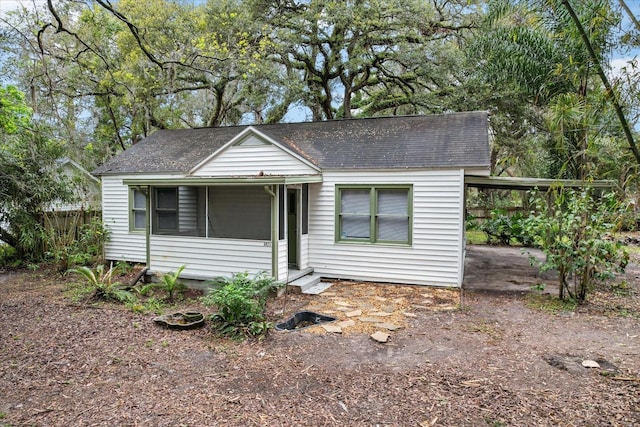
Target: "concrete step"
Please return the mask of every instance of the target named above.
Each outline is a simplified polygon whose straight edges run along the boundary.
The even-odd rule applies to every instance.
[[[305,294],[311,294],[316,295],[321,293],[332,286],[332,283],[328,282],[319,282],[313,286],[305,289],[303,292]]]
[[[330,285],[329,283],[327,287],[325,283],[320,283],[321,276],[313,274],[311,274],[302,277],[294,281],[289,283],[288,285],[299,289],[301,293],[310,294],[317,294],[328,288]]]

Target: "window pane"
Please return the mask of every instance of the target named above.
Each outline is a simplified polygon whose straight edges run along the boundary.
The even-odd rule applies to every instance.
[[[370,212],[370,191],[367,189],[363,190],[340,190],[341,202],[341,213],[360,214],[364,214],[368,215]]]
[[[370,216],[347,216],[341,218],[341,238],[370,239]]]
[[[144,211],[134,211],[134,228],[138,229],[142,229],[146,228],[146,212]]]
[[[377,240],[391,241],[408,242],[409,218],[387,217],[378,217],[377,230]]]
[[[377,190],[377,213],[380,215],[388,215],[386,214],[408,216],[408,192],[405,188],[400,190]]]
[[[145,194],[138,190],[133,190],[133,207],[136,209],[146,209],[146,198]]]
[[[157,208],[162,209],[177,209],[177,205],[176,188],[158,188],[156,192],[156,204]]]
[[[177,216],[175,211],[157,211],[158,225],[158,230],[177,230]]]

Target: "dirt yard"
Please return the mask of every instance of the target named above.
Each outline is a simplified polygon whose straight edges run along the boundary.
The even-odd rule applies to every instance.
[[[640,426],[640,270],[633,264],[622,279],[637,291],[630,297],[599,290],[588,303],[572,311],[548,312],[543,292],[554,292],[553,277],[538,274],[516,248],[470,247],[467,254],[465,289],[461,292],[408,286],[338,283],[320,296],[288,295],[270,301],[269,316],[276,321],[308,307],[338,317],[342,333],[328,333],[319,326],[292,332],[272,333],[262,341],[237,342],[216,337],[209,327],[187,331],[164,330],[153,323],[154,314],[136,314],[120,305],[73,303],[65,292],[67,279],[49,271],[0,273],[0,426],[552,426]],[[375,342],[369,335],[379,329],[391,335],[387,343]],[[175,308],[205,310],[197,302],[189,301]],[[598,361],[600,368],[583,368],[584,360]]]

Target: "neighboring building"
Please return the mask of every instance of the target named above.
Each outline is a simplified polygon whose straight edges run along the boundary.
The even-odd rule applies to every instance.
[[[487,112],[467,112],[432,116],[408,116],[301,123],[176,130],[159,130],[93,172],[102,179],[103,220],[112,233],[105,252],[107,259],[146,262],[151,272],[165,273],[186,265],[182,277],[204,279],[245,271],[252,273],[266,271],[281,280],[312,270],[323,277],[442,286],[461,286],[465,251],[464,222],[465,175],[488,176],[490,164]]]
[[[69,182],[72,188],[73,198],[73,202],[54,202],[46,211],[62,212],[79,211],[99,211],[101,208],[101,193],[100,180],[94,176],[75,161],[66,157],[60,158],[55,161],[57,171],[65,180]]]

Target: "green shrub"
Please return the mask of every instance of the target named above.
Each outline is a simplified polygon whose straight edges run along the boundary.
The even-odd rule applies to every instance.
[[[496,209],[491,211],[491,216],[480,225],[480,229],[487,234],[487,239],[489,244],[493,244],[510,245],[515,242],[524,246],[530,246],[535,243],[525,225],[526,219],[522,213],[518,212],[510,216],[503,210]]]
[[[93,298],[101,300],[108,300],[120,302],[133,301],[135,298],[132,293],[122,288],[121,284],[117,282],[112,282],[114,269],[112,265],[108,271],[104,272],[104,265],[100,264],[93,270],[88,267],[84,266],[68,270],[69,272],[78,274],[84,277],[88,283],[89,287],[93,289]]]
[[[21,264],[21,260],[17,256],[17,250],[11,246],[6,244],[0,243],[0,267],[17,267]]]
[[[629,259],[629,255],[618,241],[607,237],[616,227],[620,218],[620,207],[613,193],[604,196],[596,200],[588,189],[577,191],[569,189],[554,189],[547,196],[535,195],[533,199],[538,213],[530,216],[526,224],[529,235],[535,236],[536,242],[546,255],[546,259],[540,266],[542,271],[554,269],[558,271],[560,286],[559,297],[583,301],[595,282],[612,278],[615,272],[624,270]],[[537,262],[536,258],[532,256],[532,262]]]
[[[82,265],[90,265],[98,263],[102,261],[103,251],[104,245],[109,238],[109,232],[104,226],[101,220],[97,218],[92,219],[89,223],[79,226],[77,230],[73,226],[61,230],[56,227],[55,223],[52,219],[45,215],[45,222],[47,225],[47,235],[45,240],[47,248],[46,257],[57,264],[60,271],[67,271],[71,266]],[[72,222],[78,222],[80,217],[78,215],[74,218],[72,218]]]
[[[271,322],[267,322],[264,313],[268,294],[282,285],[273,278],[263,273],[256,275],[252,280],[245,271],[244,273],[235,273],[232,277],[218,277],[207,283],[211,290],[201,301],[206,305],[216,307],[217,312],[211,316],[211,320],[215,323],[218,330],[224,335],[237,336],[247,335],[258,336],[265,334],[272,326]]]

